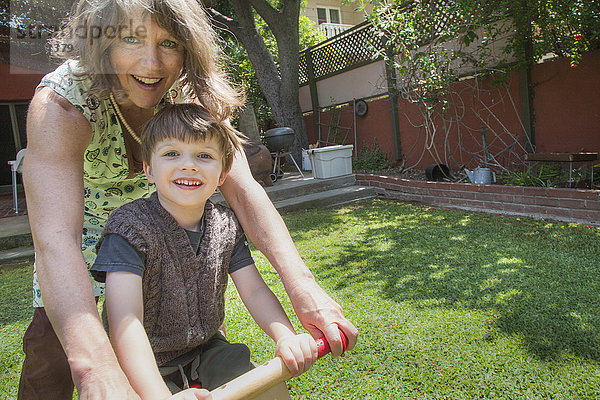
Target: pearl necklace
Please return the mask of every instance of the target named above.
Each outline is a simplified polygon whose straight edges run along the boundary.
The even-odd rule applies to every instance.
[[[110,92],[109,97],[115,111],[117,115],[132,138],[139,144],[141,144],[141,140],[137,135],[133,129],[128,123],[121,112],[121,111],[116,101],[112,92]]]

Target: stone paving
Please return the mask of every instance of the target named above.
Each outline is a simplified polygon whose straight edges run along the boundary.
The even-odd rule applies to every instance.
[[[16,216],[13,204],[13,198],[11,193],[6,195],[0,195],[0,218],[11,217]],[[25,196],[23,193],[19,193],[18,197],[18,201],[19,215],[25,214],[27,213]]]

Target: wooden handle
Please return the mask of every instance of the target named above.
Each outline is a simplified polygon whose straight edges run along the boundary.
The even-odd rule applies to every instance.
[[[280,357],[275,358],[227,383],[212,391],[211,393],[213,400],[235,400],[250,399],[263,393],[280,383],[292,377],[291,374]]]
[[[251,399],[265,392],[278,384],[291,378],[292,375],[280,357],[275,358],[227,383],[212,391],[211,394],[214,400],[234,400]],[[330,352],[330,348],[328,343],[323,337],[316,340],[318,352],[318,359]],[[344,350],[348,342],[346,336],[340,331]]]

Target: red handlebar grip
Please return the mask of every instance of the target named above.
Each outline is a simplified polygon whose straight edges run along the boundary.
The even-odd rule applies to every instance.
[[[322,337],[317,339],[316,340],[317,347],[318,353],[318,358],[320,358],[327,354],[331,351],[329,344],[325,338],[326,337]],[[345,334],[340,330],[340,336],[342,341],[343,349],[345,350],[347,346],[348,340]]]

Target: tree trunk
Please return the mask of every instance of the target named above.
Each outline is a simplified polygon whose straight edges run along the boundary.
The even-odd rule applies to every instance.
[[[213,17],[226,25],[229,29],[243,45],[255,70],[260,87],[271,109],[274,119],[278,126],[287,126],[294,130],[296,139],[291,151],[297,160],[301,160],[301,149],[309,146],[303,117],[299,102],[299,88],[298,84],[299,66],[299,24],[300,0],[286,0],[280,10],[275,9],[266,0],[232,0],[232,5],[237,18],[236,21],[219,18],[218,12],[211,10]],[[253,7],[265,21],[273,33],[277,41],[279,60],[279,71],[269,51],[257,29],[254,20]]]
[[[251,104],[247,102],[242,109],[239,114],[238,126],[238,130],[247,136],[249,141],[254,144],[262,144],[257,122],[254,108]]]

